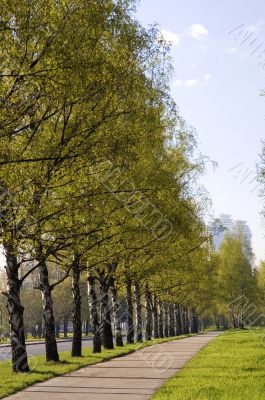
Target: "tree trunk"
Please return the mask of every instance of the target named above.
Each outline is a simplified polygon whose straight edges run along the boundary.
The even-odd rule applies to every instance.
[[[101,301],[102,311],[101,316],[102,314],[101,327],[102,341],[105,349],[114,349],[113,338],[111,323],[111,317],[108,292],[109,288],[109,284],[107,279],[103,277],[102,276],[100,281],[101,297]]]
[[[230,314],[230,318],[233,329],[236,329],[238,327],[237,324],[236,316],[234,312],[231,312]]]
[[[127,334],[127,343],[130,344],[134,343],[134,329],[133,312],[133,308],[132,289],[132,282],[130,277],[127,273],[126,276],[126,290],[127,310],[127,323],[128,327]]]
[[[214,318],[215,320],[216,329],[219,330],[220,326],[220,323],[219,316],[215,314]]]
[[[115,334],[116,346],[121,347],[123,346],[122,331],[121,327],[120,314],[120,302],[118,301],[117,290],[114,279],[112,277],[110,284],[111,294],[112,292],[113,312],[114,318]]]
[[[72,351],[71,353],[72,357],[82,357],[82,331],[81,308],[81,304],[80,281],[80,261],[79,256],[75,254],[74,259],[72,265],[72,285],[73,307],[72,315],[73,331]]]
[[[170,337],[174,337],[175,335],[175,320],[174,307],[171,303],[169,306],[169,335]]]
[[[64,338],[67,338],[68,336],[68,318],[65,316],[64,315],[63,326],[64,334]]]
[[[158,302],[156,294],[154,294],[153,305],[153,311],[154,329],[154,337],[155,339],[159,338],[159,328],[158,311]]]
[[[88,287],[88,291],[89,307],[91,314],[91,320],[93,335],[93,353],[100,353],[101,351],[100,327],[98,314],[97,305],[97,297],[95,283],[95,277],[91,274],[89,274],[87,279]]]
[[[191,333],[198,333],[199,331],[198,322],[198,318],[196,312],[194,308],[192,308],[191,313]]]
[[[29,368],[25,343],[25,337],[23,316],[24,310],[21,304],[20,291],[21,283],[18,276],[19,265],[11,243],[4,242],[3,245],[6,258],[7,289],[7,306],[9,318],[11,339],[12,363],[13,372],[29,372]]]
[[[180,310],[181,321],[182,329],[182,334],[186,334],[185,329],[185,312],[183,307],[181,305]]]
[[[36,330],[35,326],[32,326],[31,329],[31,337],[35,338],[36,336]],[[25,336],[25,340],[27,338],[26,334]]]
[[[168,305],[166,304],[164,305],[165,313],[165,337],[169,337],[169,329],[168,320],[169,320]]]
[[[222,318],[222,325],[225,330],[228,329],[228,324],[227,320],[223,315]]]
[[[178,336],[182,334],[182,328],[181,319],[181,315],[180,306],[177,305],[175,309],[176,321],[176,335]]]
[[[41,339],[42,337],[43,330],[42,321],[38,321],[37,327],[38,325],[37,332],[38,338]]]
[[[183,332],[184,334],[188,334],[190,333],[189,328],[189,318],[188,311],[185,309],[184,308],[182,313],[183,317]]]
[[[56,332],[56,338],[59,338],[60,336],[60,322],[58,322],[60,321],[56,322],[55,326]]]
[[[241,292],[241,296],[240,313],[239,323],[240,329],[242,329],[243,331],[244,327],[244,301],[243,288],[242,288]]]
[[[152,340],[152,304],[151,293],[150,293],[148,284],[147,283],[145,288],[146,306],[146,333],[145,337],[147,341]]]
[[[90,320],[86,319],[85,324],[85,336],[87,337],[89,334],[89,321]]]
[[[53,305],[51,288],[49,282],[49,278],[48,271],[45,259],[42,256],[42,247],[40,244],[39,253],[37,259],[39,263],[38,271],[39,273],[40,287],[42,295],[43,310],[44,332],[46,352],[46,358],[47,362],[52,361],[56,362],[59,361],[59,357],[56,340],[55,333],[55,326],[53,310]]]
[[[161,301],[159,301],[159,336],[160,338],[164,338],[164,311],[163,302]]]
[[[142,343],[143,339],[142,324],[142,308],[140,292],[140,288],[139,283],[137,279],[135,279],[134,282],[134,286],[135,290],[134,290],[136,309],[136,340],[138,343]]]

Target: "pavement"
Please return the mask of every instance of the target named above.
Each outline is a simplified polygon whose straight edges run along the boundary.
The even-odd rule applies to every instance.
[[[97,400],[148,400],[158,388],[168,379],[180,371],[189,360],[199,351],[210,342],[218,336],[220,332],[209,333],[150,346],[133,353],[104,362],[89,366],[63,376],[54,378],[45,382],[36,384],[16,394],[5,398],[12,400],[50,400]]]

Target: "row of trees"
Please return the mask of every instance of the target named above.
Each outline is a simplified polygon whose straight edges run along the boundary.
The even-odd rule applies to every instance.
[[[218,253],[210,255],[212,271],[211,279],[206,284],[211,287],[208,298],[204,296],[205,308],[200,298],[200,304],[186,311],[186,315],[180,304],[173,306],[165,302],[161,302],[156,295],[150,297],[150,312],[153,325],[149,336],[162,337],[189,331],[196,332],[199,324],[202,329],[208,323],[212,323],[214,317],[217,328],[239,327],[243,328],[246,325],[258,325],[263,324],[264,316],[264,262],[257,271],[253,266],[253,257],[250,245],[240,226],[231,234],[227,234]],[[113,310],[113,306],[117,303],[117,289],[110,284],[110,293],[114,298],[108,303],[110,315],[114,314],[110,321],[112,327],[117,316],[119,325],[116,329],[116,343],[122,344],[121,326],[128,326],[129,321],[131,331],[127,332],[127,341],[133,341],[135,337],[141,341],[146,330],[145,323],[146,317],[145,287],[139,292],[138,282],[134,280],[135,289],[133,295],[128,299],[125,288],[119,291],[119,307]],[[23,286],[21,292],[22,304],[30,304],[30,308],[26,307],[26,312],[24,316],[24,327],[26,332],[36,336],[42,337],[43,333],[42,324],[41,299],[34,288],[38,279],[37,273],[32,273]],[[61,330],[66,338],[68,331],[68,324],[72,322],[71,278],[67,278],[53,290],[55,329],[57,338]],[[90,312],[88,305],[89,299],[86,289],[86,278],[83,273],[80,289],[82,298],[82,308],[81,312],[83,329],[87,336],[91,329]],[[49,267],[49,278],[56,279],[57,269]],[[7,332],[6,316],[1,313],[1,325]],[[130,320],[127,310],[127,299],[132,312]],[[97,311],[100,315],[100,306],[101,300],[99,297]],[[98,286],[96,295],[101,296],[100,288]],[[136,323],[139,318],[138,329]],[[112,347],[114,341],[110,340]],[[2,304],[1,310],[5,309]]]
[[[192,130],[186,126],[169,94],[168,85],[171,69],[167,45],[156,28],[145,29],[133,18],[134,2],[127,0],[51,0],[15,1],[2,0],[1,5],[0,35],[1,42],[0,101],[1,235],[6,261],[5,273],[7,285],[5,291],[11,334],[13,371],[26,373],[29,369],[25,344],[24,305],[29,311],[30,305],[24,290],[30,280],[35,291],[41,291],[42,315],[47,361],[58,361],[53,293],[63,287],[71,276],[73,340],[72,356],[82,356],[82,306],[89,313],[93,332],[93,352],[100,352],[102,343],[106,349],[113,347],[113,323],[117,345],[122,345],[120,322],[125,311],[128,328],[127,342],[142,341],[144,328],[147,339],[198,330],[198,316],[208,309],[212,282],[212,268],[209,235],[203,221],[206,200],[197,185],[198,176],[204,170],[204,159],[196,154],[196,143]],[[61,290],[62,302],[69,304],[69,291]],[[84,286],[89,304],[84,305]]]
[[[5,319],[4,306],[6,302],[11,334],[13,371],[26,373],[29,369],[25,344],[25,332],[37,326],[45,339],[47,361],[59,361],[56,337],[60,325],[71,319],[73,330],[72,356],[82,356],[82,325],[90,323],[93,334],[93,352],[100,352],[102,344],[106,349],[124,345],[121,324],[126,321],[126,341],[130,343],[198,331],[214,317],[217,326],[243,327],[246,322],[246,301],[259,306],[252,315],[252,321],[262,309],[264,302],[264,267],[257,272],[253,267],[253,255],[240,226],[232,235],[227,234],[218,254],[213,251],[210,232],[203,222],[208,203],[203,190],[197,185],[206,160],[197,153],[195,135],[179,114],[170,96],[168,86],[171,70],[168,48],[157,28],[144,29],[133,17],[134,1],[125,0],[49,0],[15,1],[2,0],[0,26],[1,51],[0,92],[0,185],[1,189],[0,204],[1,239],[6,261],[1,283],[3,294],[0,304],[2,325]]]

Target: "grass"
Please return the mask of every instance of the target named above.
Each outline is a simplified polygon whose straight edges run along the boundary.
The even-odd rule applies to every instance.
[[[151,345],[173,340],[179,339],[192,335],[183,335],[178,337],[152,340],[141,344],[126,345],[123,347],[117,347],[113,350],[104,350],[99,354],[93,354],[91,348],[87,347],[83,347],[83,357],[79,358],[72,358],[69,351],[60,353],[60,362],[56,363],[47,363],[44,356],[40,356],[30,357],[29,360],[32,372],[24,374],[20,373],[16,374],[11,372],[11,361],[6,361],[0,362],[0,399],[25,388],[35,383],[44,381],[51,378],[65,374],[85,366],[108,360],[115,357],[124,355],[129,353]]]
[[[212,342],[195,356],[180,373],[166,382],[166,384],[159,389],[152,398],[152,400],[236,400],[248,399],[255,400],[265,399],[265,348],[264,344],[265,330],[259,329],[252,329],[254,330],[230,331],[224,333]]]

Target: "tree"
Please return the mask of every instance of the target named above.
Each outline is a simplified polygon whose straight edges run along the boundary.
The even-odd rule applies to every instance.
[[[245,308],[246,302],[255,302],[257,295],[257,288],[256,275],[252,265],[252,253],[250,247],[246,245],[246,239],[242,231],[239,226],[233,234],[226,234],[225,238],[220,248],[220,261],[217,278],[218,282],[218,298],[220,302],[226,310],[230,318],[231,323],[234,328],[239,327],[243,330],[246,319],[246,310]]]

